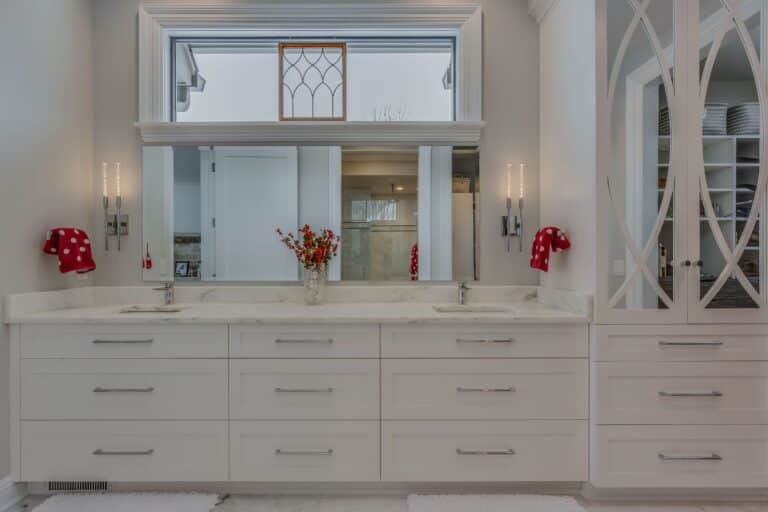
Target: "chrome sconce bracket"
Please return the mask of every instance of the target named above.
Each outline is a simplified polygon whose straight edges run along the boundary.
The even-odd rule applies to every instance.
[[[518,237],[518,248],[521,253],[523,250],[523,199],[518,199],[518,205],[519,215],[512,216],[512,198],[506,198],[506,208],[507,214],[502,217],[502,236],[506,238],[507,244],[507,252],[511,252],[511,241],[512,237]]]

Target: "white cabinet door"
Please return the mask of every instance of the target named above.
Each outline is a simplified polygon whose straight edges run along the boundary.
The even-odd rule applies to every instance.
[[[597,30],[604,38],[598,37],[598,194],[598,277],[596,317],[598,322],[637,323],[651,322],[660,323],[684,322],[686,317],[685,290],[688,276],[677,263],[685,258],[686,210],[684,101],[675,80],[685,69],[678,60],[681,23],[680,11],[684,11],[687,0],[676,0],[648,3],[603,0],[598,3],[599,19],[608,25]]]
[[[320,420],[346,419],[351,420],[374,420],[379,418],[379,361],[372,359],[350,360],[268,360],[240,359],[230,361],[230,417],[234,419],[260,419],[279,420],[283,419]]]
[[[765,216],[766,212],[766,150],[762,132],[766,123],[767,91],[766,71],[760,61],[760,51],[765,52],[766,32],[765,18],[768,1],[741,2],[698,0],[689,4],[689,23],[699,38],[691,69],[688,107],[692,113],[687,145],[690,149],[688,159],[689,220],[691,273],[689,292],[689,322],[766,322],[768,311],[765,277],[767,257]]]
[[[442,422],[384,421],[382,425],[382,479],[386,481],[405,482],[536,482],[540,481],[559,482],[583,481],[587,479],[587,438],[588,426],[586,421],[476,421]]]
[[[762,488],[768,480],[768,463],[765,455],[768,450],[768,426],[599,426],[596,431],[591,460],[591,483],[599,488]]]
[[[228,374],[226,361],[222,359],[154,359],[148,360],[110,359],[103,360],[85,359],[26,359],[21,361],[21,419],[26,420],[190,420],[227,419]]]
[[[77,480],[102,480],[118,482],[162,482],[225,481],[227,477],[227,421],[153,421],[149,422],[135,421],[118,422],[112,421],[24,421],[21,426],[22,481]]]
[[[554,360],[538,359],[516,360],[453,360],[417,359],[413,360],[382,360],[382,414],[384,419],[405,420],[535,419],[586,419],[588,389],[587,360]]]
[[[230,356],[234,358],[379,358],[379,327],[375,325],[289,325],[260,325],[256,326],[234,325],[230,326]]]
[[[231,481],[297,482],[373,482],[379,480],[380,467],[379,460],[379,422],[375,421],[317,421],[287,422],[261,421],[231,421],[230,426]]]
[[[619,362],[595,363],[595,421],[600,424],[768,424],[768,363],[734,362],[670,363]]]

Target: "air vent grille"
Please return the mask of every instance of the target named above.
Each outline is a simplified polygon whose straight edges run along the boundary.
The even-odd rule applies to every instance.
[[[105,481],[48,481],[48,491],[53,492],[92,492],[109,491],[109,484]]]

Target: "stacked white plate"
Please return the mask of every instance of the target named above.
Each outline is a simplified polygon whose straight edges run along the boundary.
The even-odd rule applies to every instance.
[[[723,103],[707,103],[705,107],[703,123],[703,135],[726,135],[727,131],[728,105]]]
[[[760,135],[761,116],[759,103],[754,102],[752,103],[746,103],[734,106],[729,108],[727,114],[727,129],[729,135]]]
[[[659,112],[659,125],[658,130],[660,136],[670,136],[670,122],[669,107],[662,107]]]

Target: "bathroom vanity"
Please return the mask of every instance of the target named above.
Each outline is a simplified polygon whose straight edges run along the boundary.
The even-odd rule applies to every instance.
[[[435,307],[455,301],[455,287],[341,287],[329,291],[358,299],[310,307],[291,302],[283,294],[300,293],[300,287],[284,287],[264,302],[244,303],[247,295],[271,293],[265,288],[179,288],[179,312],[126,313],[130,304],[157,302],[158,294],[147,289],[85,289],[10,297],[7,320],[12,326],[12,443],[14,480],[32,482],[87,480],[130,482],[578,482],[588,479],[588,306],[580,310],[542,303],[534,287],[477,288],[470,291],[473,302],[467,307]]]

